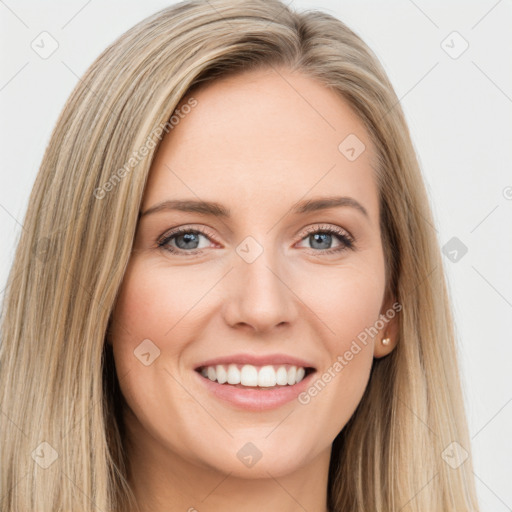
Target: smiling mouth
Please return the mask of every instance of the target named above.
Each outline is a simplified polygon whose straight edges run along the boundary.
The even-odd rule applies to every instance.
[[[286,364],[258,366],[247,364],[218,364],[220,365],[203,366],[196,369],[203,377],[211,381],[219,384],[242,389],[275,389],[289,387],[299,383],[310,374],[316,371],[314,368]]]

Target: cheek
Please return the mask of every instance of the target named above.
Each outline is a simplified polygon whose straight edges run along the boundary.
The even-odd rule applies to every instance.
[[[319,272],[309,281],[310,285],[302,288],[301,297],[305,298],[304,302],[313,309],[322,326],[323,332],[328,334],[324,338],[328,351],[331,355],[338,354],[348,348],[352,340],[375,324],[379,317],[384,295],[385,285],[384,266],[382,262],[377,260],[371,265],[353,265],[340,268],[335,271],[330,269]],[[311,286],[312,282],[316,282],[317,286]],[[329,272],[324,277],[322,272]]]
[[[152,410],[160,410],[163,401],[170,400],[166,405],[167,410],[172,410],[179,406],[174,401],[178,395],[172,391],[177,384],[172,377],[178,369],[189,340],[194,338],[193,325],[190,320],[194,313],[193,307],[205,292],[202,284],[184,277],[184,273],[179,269],[171,273],[143,262],[133,261],[126,272],[113,315],[113,325],[112,340],[116,369],[123,394],[140,419]],[[187,407],[186,403],[180,403],[179,408]],[[168,394],[162,391],[168,387]]]
[[[385,286],[384,264],[382,259],[376,258],[370,264],[347,266],[334,273],[331,268],[328,286],[318,287],[309,287],[308,297],[304,302],[314,305],[313,309],[319,320],[318,327],[324,334],[318,339],[323,345],[327,356],[321,369],[309,388],[302,396],[301,403],[308,407],[315,408],[315,417],[326,429],[334,437],[351,417],[362,397],[367,385],[373,361],[374,337],[378,332],[375,326],[380,314]],[[326,279],[320,278],[316,283],[327,283]]]
[[[366,330],[373,326],[380,313],[381,295],[375,291],[379,286],[373,287],[371,282],[347,279],[336,284],[336,292],[329,294],[329,301],[325,301],[319,315],[329,328],[322,328],[325,335],[321,337],[327,357],[308,388],[299,397],[299,401],[309,413],[305,417],[313,437],[331,442],[347,423],[354,413],[362,398],[368,382],[373,361],[373,340]]]
[[[180,340],[185,338],[180,336],[180,332],[186,324],[190,336],[190,326],[187,315],[193,314],[193,307],[205,292],[204,287],[198,280],[189,279],[189,275],[178,268],[174,272],[164,271],[160,268],[135,261],[126,272],[114,313],[115,321],[115,339],[119,350],[131,351],[146,338],[158,343],[160,350],[164,350],[168,353],[179,352],[181,347]]]
[[[130,428],[135,429],[131,433],[140,433],[140,425],[163,443],[169,442],[173,435],[168,436],[169,425],[176,425],[178,410],[185,417],[196,412],[197,404],[189,394],[183,393],[180,385],[179,364],[188,342],[194,335],[189,315],[193,314],[193,306],[205,292],[206,284],[184,278],[185,274],[180,268],[171,273],[147,264],[135,261],[130,263],[124,278],[113,315],[113,349],[116,369],[122,391],[130,410]],[[198,422],[207,422],[207,418],[199,417]],[[149,354],[145,361],[144,354]]]
[[[340,349],[345,347],[347,343],[358,336],[367,329],[374,325],[379,316],[383,298],[384,288],[384,280],[381,276],[374,273],[362,274],[355,272],[344,276],[335,282],[336,290],[332,296],[333,305],[330,312],[334,326],[333,330],[342,336],[337,340],[341,343]]]

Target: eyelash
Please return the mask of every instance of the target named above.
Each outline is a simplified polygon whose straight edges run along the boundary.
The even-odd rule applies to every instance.
[[[322,225],[316,225],[307,229],[305,234],[297,241],[300,242],[312,234],[317,233],[322,233],[331,235],[335,235],[342,244],[341,247],[319,250],[308,248],[316,254],[328,255],[336,253],[340,253],[349,249],[354,250],[355,239],[344,230],[337,227]],[[186,226],[176,229],[166,234],[157,242],[157,246],[173,254],[193,256],[201,254],[204,249],[196,249],[188,251],[183,249],[175,248],[168,245],[172,239],[182,234],[189,233],[200,234],[209,239],[214,239],[214,235],[204,228],[196,229]]]

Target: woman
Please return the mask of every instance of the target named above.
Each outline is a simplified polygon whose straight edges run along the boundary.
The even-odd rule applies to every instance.
[[[468,436],[457,366],[452,321],[438,244],[422,178],[399,102],[380,64],[364,42],[340,21],[322,12],[296,13],[277,0],[219,1],[187,1],[163,10],[133,27],[102,53],[73,91],[56,125],[32,193],[3,311],[0,384],[2,389],[0,494],[3,510],[70,510],[161,511],[168,510],[449,511],[477,510]]]

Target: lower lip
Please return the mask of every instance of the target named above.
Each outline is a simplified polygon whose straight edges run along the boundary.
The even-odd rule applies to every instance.
[[[261,411],[275,409],[297,398],[299,394],[307,389],[313,376],[317,372],[312,372],[297,384],[284,386],[275,388],[261,388],[257,389],[249,388],[245,389],[226,384],[220,384],[207,378],[202,376],[199,372],[195,371],[202,384],[216,397],[221,400],[230,403],[238,408],[253,411]]]

